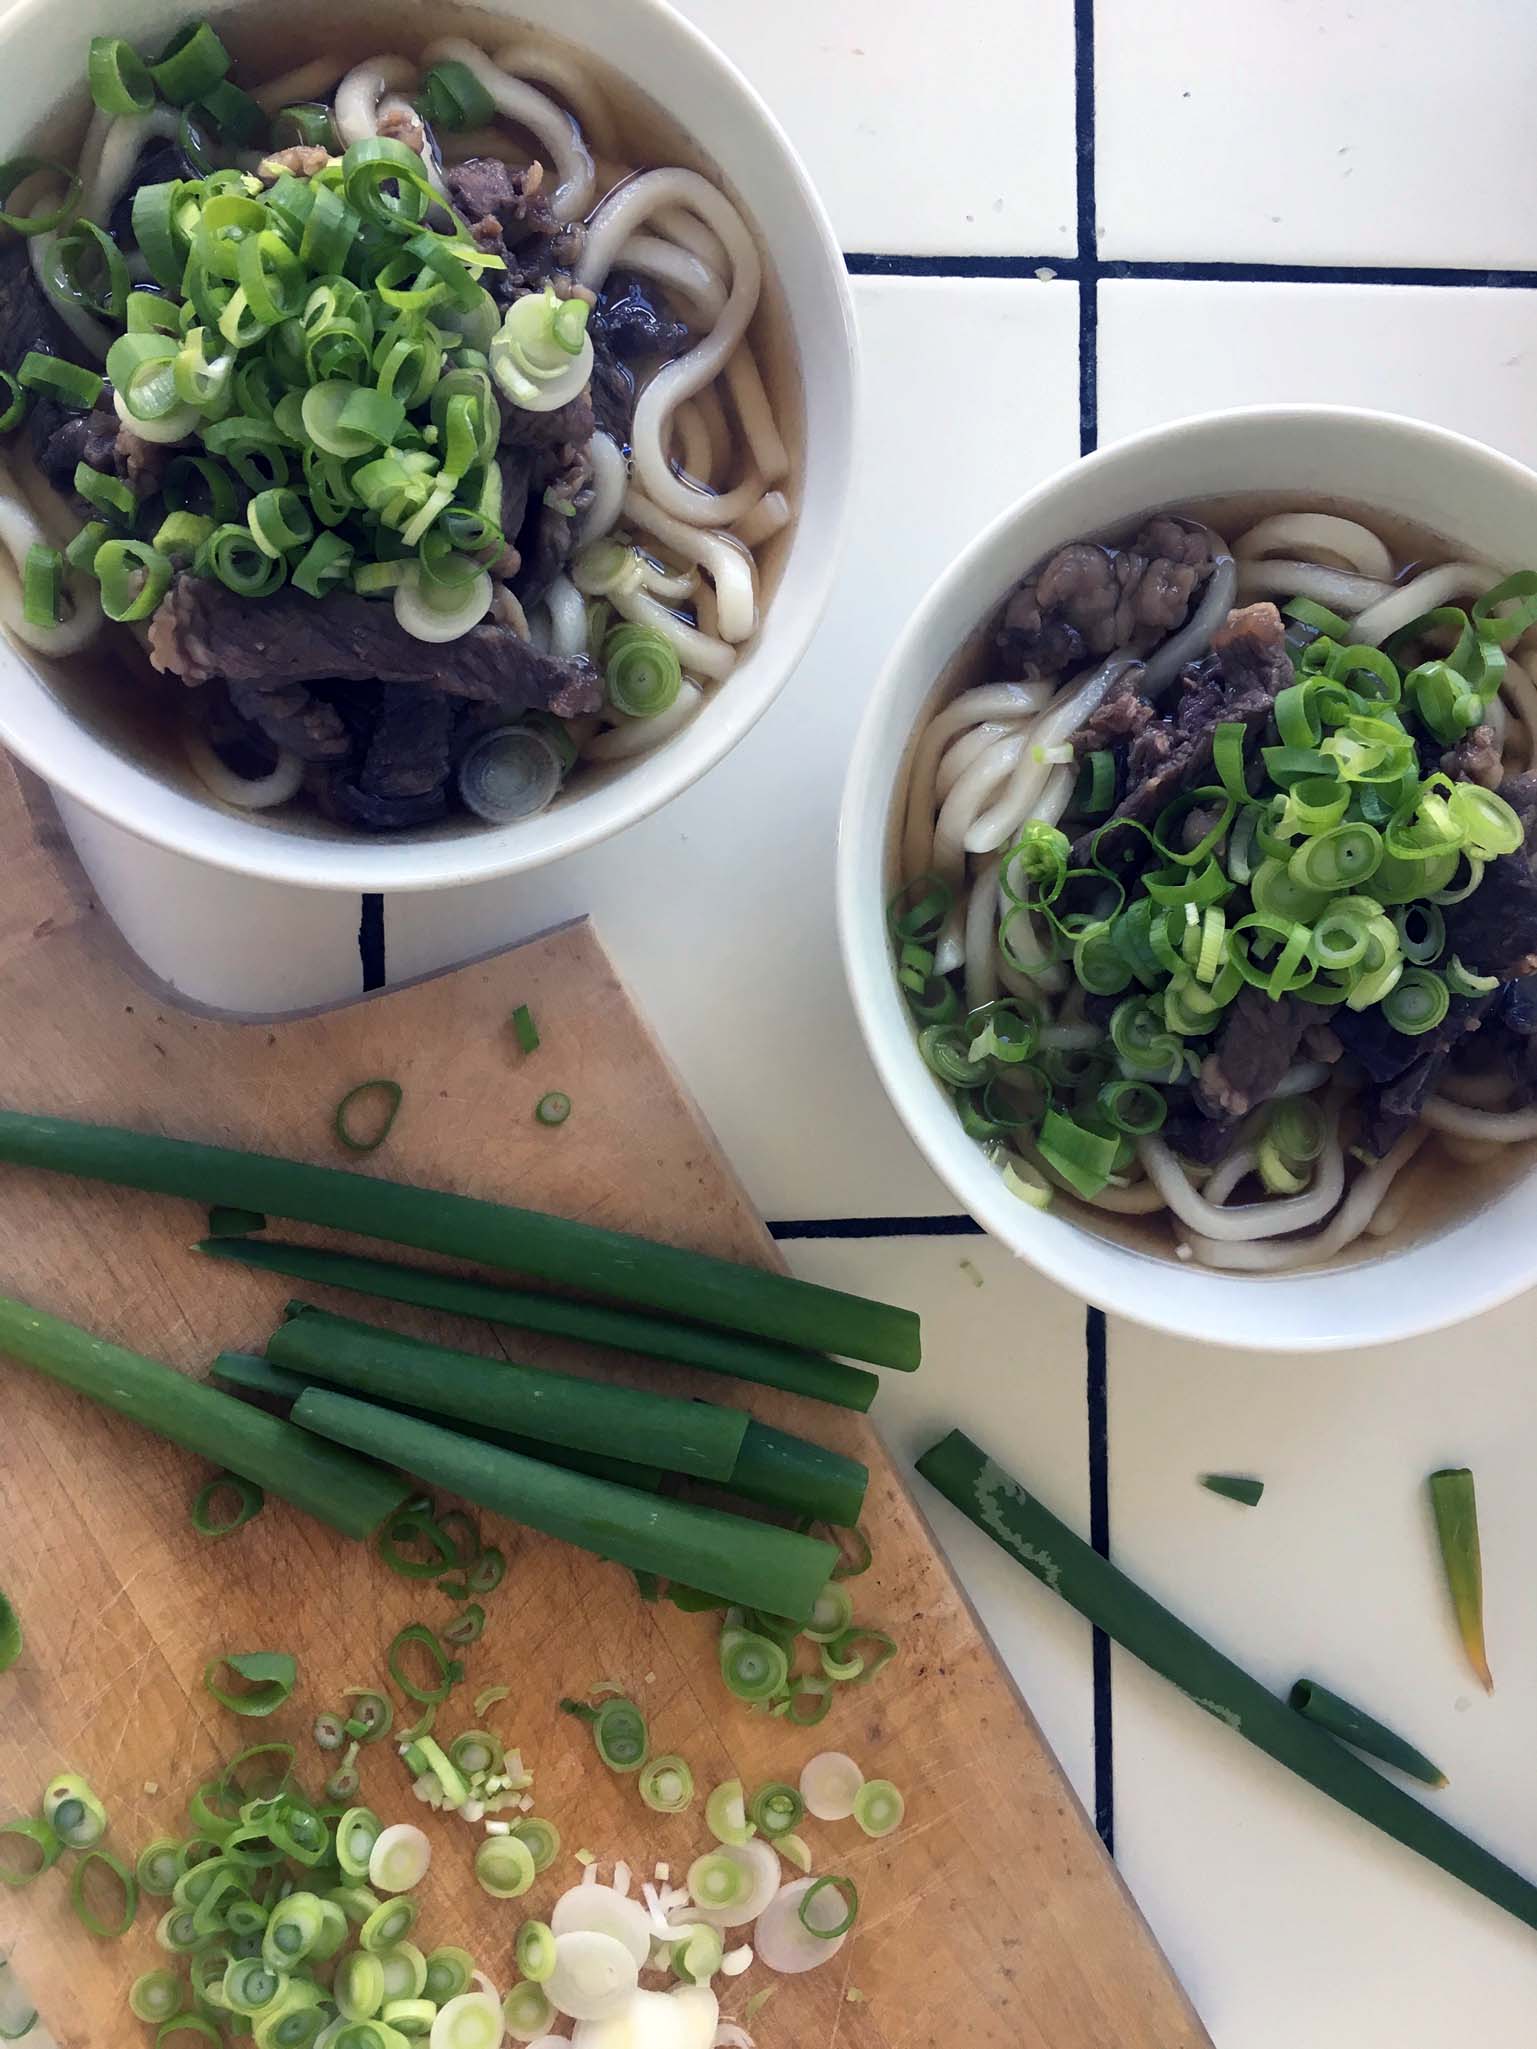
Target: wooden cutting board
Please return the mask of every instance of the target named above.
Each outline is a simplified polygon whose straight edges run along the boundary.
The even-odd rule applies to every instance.
[[[898,1836],[872,1844],[853,1825],[806,1824],[818,1868],[852,1875],[863,1903],[858,1935],[824,1971],[782,1982],[756,2025],[761,2049],[908,2049],[939,2042],[991,2049],[1193,2049],[1207,2040],[867,1421],[811,1403],[540,1340],[336,1296],[332,1305],[469,1347],[732,1399],[869,1461],[874,1570],[853,1584],[860,1619],[892,1625],[904,1654],[872,1687],[847,1691],[817,1732],[751,1715],[718,1682],[713,1618],[644,1606],[626,1572],[483,1517],[511,1564],[439,1733],[469,1726],[481,1686],[513,1688],[489,1719],[534,1769],[536,1805],[576,1848],[678,1873],[707,1841],[701,1818],[647,1815],[630,1781],[610,1777],[557,1699],[613,1678],[644,1704],[656,1747],[686,1754],[699,1780],[791,1778],[818,1749],[840,1747],[907,1791],[908,1819]],[[378,1170],[618,1226],[766,1266],[780,1256],[586,923],[435,980],[277,1027],[196,1018],[148,997],[120,963],[105,923],[38,846],[10,773],[0,768],[0,1036],[6,1103],[325,1160],[336,1159],[330,1110],[346,1087],[380,1073],[401,1081],[405,1103]],[[211,1544],[191,1531],[186,1507],[205,1473],[193,1459],[0,1361],[0,1578],[24,1619],[26,1651],[0,1683],[0,1814],[34,1811],[43,1785],[59,1769],[82,1771],[107,1803],[120,1855],[183,1827],[182,1801],[236,1749],[266,1735],[290,1737],[319,1787],[309,1723],[348,1686],[382,1681],[384,1647],[407,1621],[447,1622],[452,1604],[277,1503],[238,1535]],[[293,1285],[196,1256],[201,1214],[188,1205],[0,1167],[0,1289],[197,1373],[220,1347],[260,1349]],[[121,1943],[95,1942],[74,1921],[59,1868],[25,1891],[0,1892],[0,1938],[64,2049],[147,2041],[123,2002],[133,1976],[165,1960],[153,1944],[154,1902]],[[478,1831],[428,1815],[435,1853],[417,1937],[469,1947],[505,1990],[515,1927],[579,1874],[568,1854],[525,1900],[497,1903],[478,1891],[469,1868]],[[268,1724],[235,1720],[203,1694],[199,1675],[213,1651],[292,1649],[302,1672],[294,1701]],[[389,1743],[365,1750],[363,1797],[388,1819],[419,1818],[404,1767]],[[544,1044],[521,1059],[507,1025],[516,1003],[532,1006]],[[531,1109],[553,1087],[576,1105],[564,1128],[541,1128]],[[724,1992],[729,2016],[768,1975],[757,1970]]]

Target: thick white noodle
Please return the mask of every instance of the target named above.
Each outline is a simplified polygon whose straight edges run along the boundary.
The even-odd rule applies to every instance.
[[[726,286],[721,278],[689,251],[657,235],[639,233],[631,237],[619,252],[615,267],[654,279],[687,302],[689,309],[697,313],[704,324],[714,324],[726,304]]]
[[[1200,1191],[1204,1200],[1216,1205],[1226,1205],[1237,1187],[1246,1176],[1256,1171],[1258,1160],[1258,1149],[1250,1144],[1236,1147],[1214,1167]]]
[[[708,335],[685,353],[660,367],[636,403],[632,437],[637,477],[649,497],[665,511],[692,524],[724,526],[744,515],[762,494],[762,481],[755,473],[729,491],[717,495],[691,487],[673,474],[664,454],[672,409],[704,388],[722,372],[743,337],[757,305],[761,286],[761,261],[754,239],[732,204],[700,174],[677,167],[645,172],[606,198],[593,214],[576,274],[578,282],[596,291],[601,287],[625,242],[662,207],[680,203],[693,209],[720,234],[728,249],[732,283],[726,306]]]
[[[1415,1170],[1412,1164],[1398,1175],[1366,1226],[1366,1235],[1377,1239],[1390,1235],[1398,1229],[1414,1205],[1420,1187],[1427,1184],[1424,1164]],[[1437,1139],[1438,1146],[1445,1142]]]
[[[693,526],[670,516],[633,485],[626,494],[624,509],[627,521],[649,533],[682,559],[698,563],[713,585],[716,593],[720,638],[736,645],[749,638],[757,626],[757,600],[752,555],[726,533]]]
[[[1328,1079],[1332,1071],[1331,1064],[1321,1061],[1299,1063],[1288,1070],[1272,1092],[1271,1100],[1310,1094]]]
[[[1196,1259],[1206,1265],[1249,1272],[1281,1272],[1328,1260],[1361,1236],[1368,1228],[1398,1173],[1412,1160],[1429,1135],[1423,1126],[1415,1126],[1378,1162],[1360,1172],[1335,1216],[1323,1230],[1308,1238],[1276,1245],[1224,1242],[1199,1234],[1190,1235],[1187,1242]]]
[[[708,430],[694,400],[688,400],[677,408],[673,418],[674,445],[671,453],[679,469],[695,481],[706,486],[713,486],[713,459]]]
[[[577,535],[578,546],[606,536],[618,521],[628,485],[629,469],[626,457],[610,435],[599,430],[589,442],[588,454],[593,473],[591,502],[582,518]]]
[[[508,585],[497,584],[493,598],[491,615],[497,622],[510,627],[523,641],[532,643],[533,637],[530,624],[521,603]]]
[[[1230,1243],[1271,1237],[1313,1227],[1329,1215],[1339,1201],[1344,1187],[1344,1158],[1337,1127],[1331,1131],[1316,1167],[1313,1186],[1298,1196],[1222,1208],[1207,1202],[1194,1188],[1179,1161],[1160,1138],[1145,1136],[1136,1142],[1145,1171],[1157,1184],[1171,1210],[1194,1232],[1211,1239]]]
[[[999,741],[1025,731],[1025,722],[1015,719],[988,720],[959,733],[945,750],[935,777],[935,797],[937,804],[942,805],[960,777],[982,753]]]
[[[80,179],[82,193],[89,191],[93,183],[98,162],[115,117],[94,105],[91,113],[75,164],[76,173]]]
[[[714,475],[723,479],[727,474],[734,454],[733,435],[718,388],[709,384],[694,395],[692,401],[705,423],[711,439]]]
[[[982,864],[972,882],[967,900],[963,937],[966,1005],[968,1012],[994,1000],[1000,991],[993,938],[999,915],[999,882],[1000,860],[996,858]]]
[[[303,785],[304,763],[297,755],[282,750],[271,772],[259,779],[244,778],[231,771],[201,733],[188,728],[182,732],[182,746],[190,766],[207,789],[223,801],[242,810],[271,809],[292,799]]]
[[[672,706],[654,718],[628,720],[593,736],[582,749],[585,757],[598,762],[631,759],[654,750],[688,724],[698,712],[703,702],[703,693],[695,683],[685,679]]]
[[[564,107],[495,64],[478,45],[451,36],[434,42],[423,53],[423,64],[430,65],[445,61],[461,61],[473,72],[492,99],[501,115],[528,130],[551,156],[558,180],[549,200],[556,219],[564,223],[583,217],[591,203],[596,178],[593,160],[576,119]]]
[[[1017,733],[999,738],[965,769],[941,805],[935,825],[933,869],[955,888],[963,875],[966,854],[977,821],[1001,795],[1022,761],[1028,760],[1030,743],[1028,733]],[[986,853],[994,851],[1004,836],[971,850]]]
[[[1013,978],[1026,974],[1040,989],[1057,993],[1067,987],[1066,971],[1047,950],[1034,917],[1022,910],[1012,923],[1006,955],[1000,937],[993,949],[997,973],[1014,995],[1023,994]],[[1076,782],[1076,766],[1063,765],[1053,769],[1031,817],[1055,825],[1066,809]],[[1101,1035],[1095,1028],[1082,1028],[1088,1031],[1095,1044]],[[961,964],[958,959],[951,962],[951,968]],[[957,928],[964,942],[964,928]],[[951,930],[948,920],[945,935]],[[936,965],[940,955],[936,948]]]
[[[1524,736],[1526,751],[1526,767],[1537,767],[1537,686],[1521,663],[1507,652],[1502,682],[1501,694],[1508,710],[1518,722]]]
[[[526,37],[494,52],[494,61],[502,71],[537,86],[545,86],[562,101],[576,119],[594,151],[606,157],[617,157],[622,149],[614,117],[607,99],[595,81],[571,55]]]
[[[47,231],[29,237],[28,251],[35,278],[50,307],[76,338],[99,361],[103,361],[115,337],[112,332],[85,309],[69,300],[55,296],[47,282],[53,252],[59,238],[57,231]]]
[[[693,602],[697,629],[711,638],[719,638],[716,630],[718,623],[714,589],[707,581],[700,578]]]
[[[1514,1143],[1537,1137],[1537,1107],[1520,1110],[1488,1111],[1452,1102],[1441,1096],[1433,1096],[1425,1104],[1421,1113],[1423,1121],[1433,1129],[1456,1137]]]
[[[1333,556],[1346,570],[1380,581],[1391,582],[1394,574],[1393,558],[1385,543],[1365,525],[1333,515],[1296,511],[1264,518],[1233,542],[1233,555],[1241,561],[1277,554],[1314,561],[1320,555]]]
[[[1137,658],[1121,651],[1109,655],[1085,680],[1056,699],[1031,733],[1031,747],[1012,761],[1010,783],[973,817],[963,839],[967,853],[991,853],[1015,836],[1031,813],[1052,771],[1050,764],[1035,760],[1035,750],[1047,750],[1068,740],[1101,703],[1112,685],[1125,671],[1142,668]]]
[[[1482,1139],[1460,1138],[1444,1132],[1436,1134],[1438,1145],[1444,1155],[1461,1165],[1482,1166],[1502,1154],[1503,1142]]]
[[[1050,681],[1026,684],[1009,682],[979,685],[960,693],[929,720],[917,743],[909,770],[903,846],[903,873],[911,879],[928,869],[933,848],[938,764],[947,745],[960,731],[998,716],[1020,717],[1046,709],[1057,689]]]
[[[1504,572],[1489,565],[1470,562],[1451,562],[1427,571],[1408,584],[1395,589],[1361,612],[1352,625],[1356,641],[1375,646],[1422,614],[1460,597],[1479,596],[1503,579]]]
[[[1306,562],[1279,559],[1247,560],[1238,567],[1238,594],[1245,602],[1264,597],[1289,598],[1302,595],[1349,618],[1391,594],[1393,586],[1384,580],[1368,578]]]
[[[1486,1110],[1504,1110],[1516,1085],[1516,1076],[1499,1071],[1484,1073],[1459,1073],[1452,1071],[1438,1077],[1439,1093],[1455,1102]]]
[[[1027,975],[1006,958],[998,947],[994,948],[994,965],[1000,981],[1007,992],[1025,1003],[1037,1002],[1042,994],[1059,994],[1067,987],[1067,969],[1057,961],[1043,961],[1037,972]]]
[[[772,491],[765,494],[756,507],[748,513],[730,530],[739,543],[750,550],[760,546],[790,523],[791,511],[789,501],[782,492]]]
[[[253,91],[252,96],[269,115],[288,105],[308,102],[328,98],[348,68],[339,57],[321,56],[283,73]]]
[[[9,557],[14,572],[0,580],[0,625],[36,652],[53,657],[75,653],[89,643],[104,622],[95,581],[65,563],[63,590],[71,615],[62,623],[39,627],[25,620],[22,602],[22,577],[28,552],[34,544],[47,544],[48,534],[23,501],[10,470],[0,466],[0,545]]]
[[[358,64],[343,77],[336,90],[333,113],[334,126],[344,147],[377,135],[381,101],[385,95],[414,85],[419,77],[417,66],[410,60],[397,54],[384,53]]]
[[[692,253],[713,272],[723,276],[730,265],[726,245],[713,229],[691,212],[686,204],[664,207],[655,216],[656,224],[661,231]]]
[[[722,681],[736,663],[735,649],[719,639],[702,632],[678,618],[653,596],[642,589],[614,595],[612,602],[623,617],[640,624],[655,626],[673,645],[685,671],[715,681]]]
[[[641,561],[641,589],[673,608],[694,604],[703,585],[697,565],[684,572],[668,572],[651,558],[643,555]]]
[[[744,338],[726,362],[724,379],[732,395],[740,425],[755,464],[765,484],[772,485],[784,479],[790,471],[790,458],[776,426],[770,401],[749,342]]]
[[[1237,567],[1220,536],[1212,532],[1215,559],[1213,568],[1196,612],[1187,624],[1148,656],[1138,687],[1142,694],[1154,702],[1188,662],[1205,653],[1217,628],[1223,624],[1237,594]]]
[[[157,106],[142,114],[126,115],[114,119],[106,134],[90,183],[85,189],[81,209],[83,216],[104,226],[132,178],[135,163],[146,141],[152,138],[174,139],[180,132],[180,114],[176,108]]]
[[[554,578],[546,594],[546,601],[550,622],[550,650],[554,655],[569,659],[585,654],[587,646],[587,627],[585,601],[568,577],[562,573]]]

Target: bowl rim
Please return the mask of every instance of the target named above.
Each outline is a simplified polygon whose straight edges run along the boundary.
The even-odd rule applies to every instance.
[[[343,893],[436,890],[526,874],[615,837],[660,810],[721,762],[745,737],[788,684],[825,614],[847,541],[855,435],[861,400],[860,349],[849,274],[832,221],[795,146],[759,92],[713,39],[666,0],[626,0],[626,13],[643,16],[705,69],[775,160],[800,213],[783,235],[766,226],[733,162],[721,162],[722,175],[744,197],[758,241],[784,290],[786,325],[793,341],[801,329],[775,248],[782,239],[809,252],[835,317],[818,338],[837,384],[828,418],[837,443],[819,452],[817,510],[822,541],[815,556],[794,552],[807,507],[799,507],[785,567],[798,575],[793,609],[771,601],[740,676],[734,674],[706,701],[704,716],[667,745],[563,810],[550,811],[543,835],[475,826],[425,839],[375,839],[274,829],[163,780],[70,711],[20,648],[0,648],[25,673],[35,730],[18,734],[7,691],[0,691],[0,745],[49,784],[135,838],[218,870],[262,881]],[[46,0],[12,9],[0,24],[0,46],[41,12]],[[480,0],[511,23],[524,18],[515,0]],[[255,0],[224,0],[219,13],[246,12]],[[769,658],[758,677],[747,666],[760,654]]]
[[[1408,415],[1349,405],[1290,403],[1212,409],[1139,431],[1061,467],[994,518],[947,564],[907,619],[872,688],[850,754],[839,818],[835,884],[837,926],[846,982],[860,1031],[887,1098],[928,1165],[973,1218],[1004,1247],[1086,1302],[1168,1335],[1255,1352],[1325,1352],[1394,1342],[1440,1330],[1508,1302],[1537,1282],[1537,1245],[1526,1267],[1490,1264],[1450,1302],[1447,1290],[1362,1288],[1361,1282],[1470,1231],[1468,1218],[1364,1265],[1281,1275],[1237,1274],[1156,1257],[1099,1237],[1062,1211],[1035,1211],[1012,1197],[964,1131],[923,1064],[890,967],[882,873],[871,879],[871,864],[883,868],[894,790],[876,769],[877,737],[889,729],[924,637],[954,609],[954,594],[1012,531],[1079,477],[1129,464],[1195,433],[1210,435],[1247,423],[1277,429],[1321,425],[1414,437],[1425,449],[1498,474],[1537,499],[1537,471],[1475,438]],[[980,621],[968,618],[951,637],[956,651]],[[903,759],[913,735],[903,709]],[[1503,1193],[1533,1181],[1537,1168]]]

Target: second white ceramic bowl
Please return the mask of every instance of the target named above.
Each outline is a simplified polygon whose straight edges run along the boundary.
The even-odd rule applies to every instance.
[[[371,891],[436,888],[522,872],[600,842],[650,814],[693,783],[737,744],[772,702],[800,659],[826,604],[840,549],[851,471],[856,360],[855,328],[845,266],[829,222],[787,138],[754,90],[704,36],[662,0],[589,0],[575,15],[564,0],[483,0],[479,8],[440,9],[423,0],[404,16],[386,17],[377,28],[380,47],[407,33],[421,43],[442,32],[477,34],[494,48],[524,23],[593,50],[673,119],[746,212],[779,289],[795,352],[804,427],[804,460],[795,486],[796,524],[759,632],[738,666],[687,729],[653,755],[592,779],[539,817],[497,830],[473,822],[375,841],[298,818],[279,825],[222,807],[136,750],[112,742],[83,706],[68,700],[13,648],[0,640],[0,742],[80,803],[149,841],[228,870],[309,887]],[[183,0],[85,0],[61,14],[55,0],[21,0],[0,14],[0,65],[7,84],[0,116],[0,158],[19,152],[41,111],[84,100],[88,44],[96,33],[124,37],[141,49],[157,48],[188,13]],[[255,0],[207,0],[198,11],[216,21],[263,15]],[[295,55],[274,46],[271,71],[313,53],[313,44]],[[367,20],[359,8],[342,5],[340,13]]]
[[[1135,521],[1143,512],[1241,493],[1331,497],[1405,518],[1453,540],[1463,553],[1515,568],[1537,564],[1537,474],[1471,439],[1407,419],[1341,407],[1282,407],[1232,411],[1173,423],[1100,452],[1045,483],[990,526],[935,584],[909,622],[873,692],[856,741],[841,817],[837,888],[840,934],[854,1006],[879,1075],[914,1140],[963,1206],[999,1241],[1087,1300],[1148,1325],[1230,1346],[1289,1351],[1339,1349],[1376,1344],[1446,1326],[1518,1294],[1537,1282],[1537,1175],[1527,1175],[1442,1233],[1359,1265],[1287,1276],[1235,1276],[1136,1251],[1082,1227],[1068,1206],[1038,1212],[1012,1196],[959,1123],[951,1101],[923,1063],[896,979],[886,930],[891,822],[911,741],[948,663],[1022,575],[1061,542]]]

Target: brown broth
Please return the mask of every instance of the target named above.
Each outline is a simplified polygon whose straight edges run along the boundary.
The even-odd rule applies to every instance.
[[[1331,1260],[1265,1279],[1304,1280],[1320,1271],[1361,1266],[1400,1254],[1483,1212],[1529,1171],[1537,1155],[1537,1140],[1507,1145],[1486,1162],[1475,1164],[1454,1159],[1433,1134],[1395,1185],[1411,1192],[1402,1221],[1381,1239],[1363,1235]],[[1283,511],[1327,512],[1361,522],[1384,540],[1397,566],[1396,581],[1466,554],[1453,540],[1395,514],[1322,494],[1277,495],[1256,492],[1180,502],[1176,507],[1150,506],[1090,538],[1122,544],[1156,513],[1172,509],[1199,518],[1230,539],[1272,514]],[[908,772],[917,743],[933,716],[962,691],[989,680],[987,656],[1001,606],[971,633],[939,676],[911,736],[887,822],[887,868],[890,890],[898,888]],[[1167,1211],[1139,1217],[1105,1211],[1058,1190],[1053,1200],[1090,1234],[1162,1263],[1176,1259]],[[1021,562],[1018,573],[1023,577],[1034,565]]]
[[[386,50],[414,55],[433,40],[458,34],[493,50],[516,38],[518,23],[473,6],[400,0],[372,6],[346,0],[340,6],[247,8],[217,25],[235,60],[232,76],[249,90],[317,56],[337,54],[350,65]],[[133,632],[108,628],[82,653],[55,661],[13,642],[13,650],[81,723],[117,754],[201,803],[219,803],[185,764],[175,737],[186,685],[153,669]],[[720,187],[752,225],[752,216],[721,171],[666,112],[606,62],[575,43],[540,30],[529,32],[538,46],[574,56],[608,103],[628,167],[635,170],[675,164],[698,171]],[[771,264],[765,259],[761,299],[748,333],[793,467],[786,488],[794,507],[804,469],[804,405],[799,362],[784,295]],[[83,78],[79,90],[43,117],[27,146],[72,162],[78,153],[91,107]],[[302,802],[274,810],[237,814],[271,830],[318,838],[352,841],[360,837],[352,828],[328,822]],[[795,531],[793,523],[754,551],[761,607],[771,605]],[[457,812],[434,826],[377,836],[396,844],[456,837],[479,828],[471,815]],[[586,765],[574,782],[578,795],[624,774],[628,764]],[[729,420],[733,414],[724,381],[719,387]],[[28,486],[46,495],[49,487],[34,476]],[[529,156],[537,152],[532,138],[523,138]],[[16,450],[17,468],[30,467]]]

